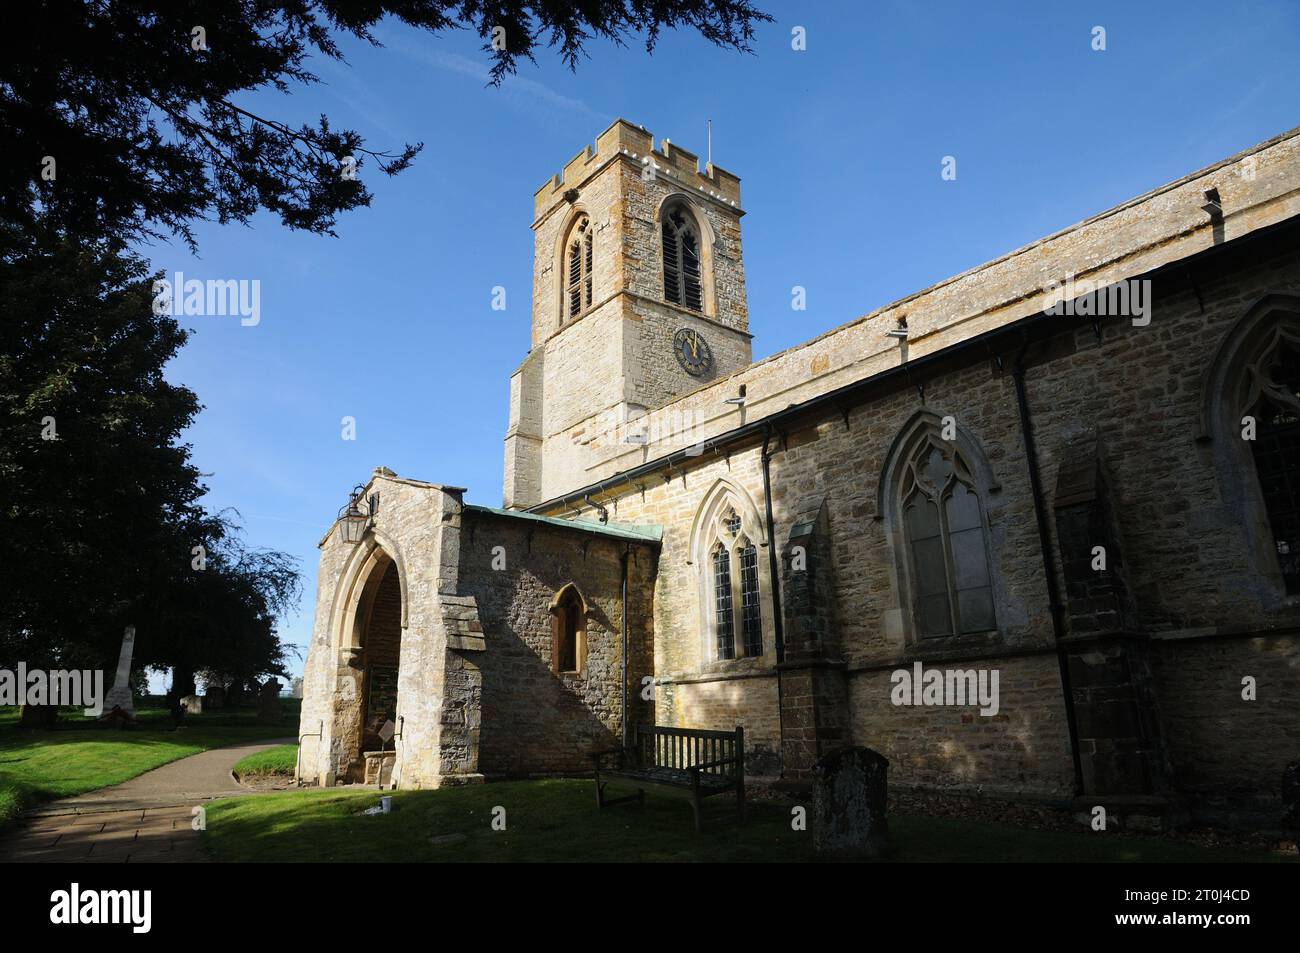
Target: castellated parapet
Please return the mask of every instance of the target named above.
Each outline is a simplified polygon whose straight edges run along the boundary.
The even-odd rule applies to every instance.
[[[535,193],[535,219],[539,219],[564,200],[565,193],[572,189],[578,189],[608,162],[620,158],[642,167],[649,161],[658,164],[660,175],[687,190],[698,199],[714,201],[732,208],[741,215],[740,178],[711,163],[706,163],[704,173],[699,170],[699,156],[665,139],[661,140],[659,148],[655,149],[653,134],[621,118],[597,137],[594,148],[588,145],[568,161],[561,172],[547,180]]]

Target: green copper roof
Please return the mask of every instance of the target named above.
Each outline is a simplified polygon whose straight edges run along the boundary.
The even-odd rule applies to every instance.
[[[608,537],[647,543],[660,543],[663,535],[663,527],[659,525],[643,525],[612,523],[605,523],[584,519],[567,520],[555,517],[543,516],[523,511],[511,510],[472,504],[466,504],[463,510],[508,518],[550,525],[555,527],[588,532]]]

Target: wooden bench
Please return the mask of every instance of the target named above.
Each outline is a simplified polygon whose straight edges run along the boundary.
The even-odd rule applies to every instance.
[[[742,727],[725,731],[649,726],[637,726],[635,744],[630,747],[605,750],[593,753],[598,808],[633,800],[643,803],[646,790],[688,799],[693,809],[697,833],[702,829],[701,804],[704,798],[735,791],[738,819],[744,822],[744,737]],[[604,788],[608,784],[637,788],[637,794],[611,799],[605,797]]]

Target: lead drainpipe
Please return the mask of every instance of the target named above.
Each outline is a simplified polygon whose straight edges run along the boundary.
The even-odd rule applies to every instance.
[[[776,549],[769,463],[771,456],[769,449],[771,431],[770,427],[765,430],[764,442],[761,454],[764,495],[766,525],[768,540],[769,571],[772,582],[771,586],[775,641],[778,663],[784,662],[784,647],[783,624],[780,596],[778,559]]]
[[[589,494],[585,494],[583,498],[586,503],[596,509],[599,514],[599,522],[605,525],[608,521],[608,509],[601,504],[593,500]]]
[[[632,546],[628,543],[621,557],[621,627],[622,649],[622,745],[627,748],[629,742],[628,687],[629,663],[628,659],[629,643],[627,602],[629,585],[629,558]]]
[[[1039,537],[1061,682],[1063,689],[1074,776],[1075,797],[1083,793],[1083,777],[1076,715],[1066,650],[1062,642],[1065,634],[1064,607],[1061,603],[1051,548],[1048,522],[1042,490],[1032,424],[1025,383],[1024,358],[1028,345],[1019,352],[1014,364],[1012,374],[1015,385],[1022,434],[1027,460],[1032,495]]]
[[[769,572],[771,583],[773,626],[776,646],[777,666],[776,672],[778,693],[778,737],[783,738],[782,680],[781,665],[784,661],[784,644],[783,621],[780,597],[780,579],[776,548],[770,474],[770,443],[772,431],[770,426],[765,428],[761,457],[766,526],[768,542]],[[782,750],[781,767],[781,776],[784,777],[784,753]]]

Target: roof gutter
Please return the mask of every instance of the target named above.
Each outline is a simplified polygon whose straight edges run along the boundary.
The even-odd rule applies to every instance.
[[[803,415],[829,407],[837,407],[843,413],[865,401],[866,392],[900,382],[915,386],[913,379],[917,372],[932,368],[968,350],[981,348],[1001,365],[1003,356],[1019,350],[1018,345],[995,349],[994,344],[1002,339],[1011,339],[1022,346],[1029,332],[1044,329],[1053,321],[1076,321],[1080,319],[1038,312],[871,376],[852,382],[696,444],[690,448],[672,452],[566,494],[526,508],[525,512],[536,513],[575,503],[678,463],[698,458],[704,454],[749,438],[759,437]],[[1164,264],[1144,274],[1153,277],[1183,269],[1191,262],[1217,256],[1249,239],[1274,234],[1298,223],[1293,217],[1261,228],[1236,240],[1207,248],[1188,257]]]
[[[538,513],[583,501],[599,510],[592,497],[679,463],[684,464],[705,454],[750,438],[765,437],[801,416],[829,407],[836,407],[845,413],[852,407],[866,401],[865,392],[899,382],[910,385],[918,372],[952,359],[961,350],[983,347],[992,355],[992,341],[1004,337],[1024,338],[1025,325],[1034,325],[1057,316],[1040,314],[1021,322],[985,333],[871,376],[834,389],[693,445],[651,460],[592,484],[527,508],[525,512]]]

